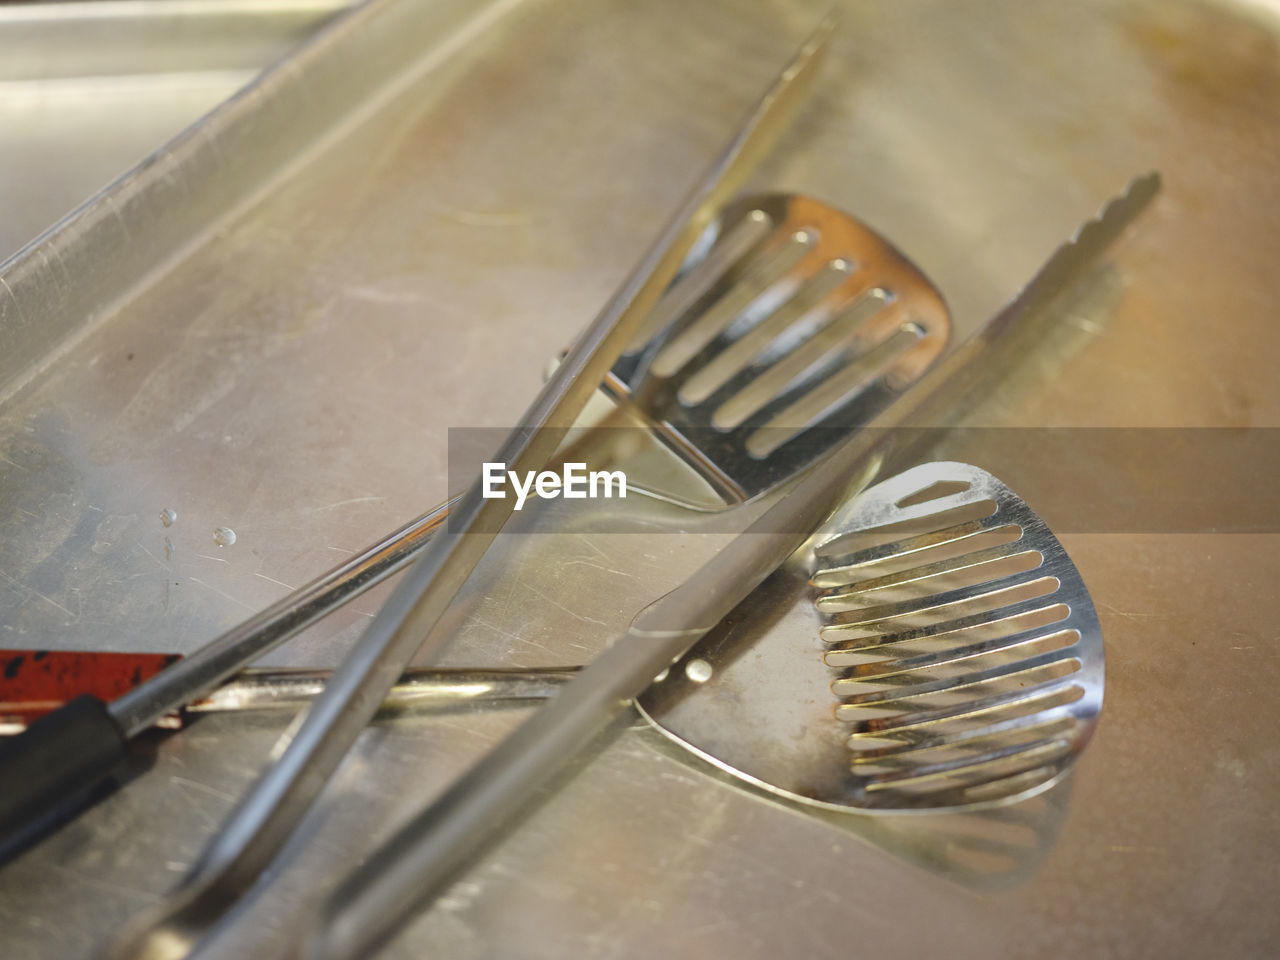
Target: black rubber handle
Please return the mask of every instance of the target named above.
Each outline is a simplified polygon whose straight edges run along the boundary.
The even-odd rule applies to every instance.
[[[129,756],[128,742],[122,729],[109,713],[104,702],[90,695],[82,695],[34,722],[23,732],[0,743],[0,839],[6,840],[43,820],[53,811],[78,798],[116,771]]]

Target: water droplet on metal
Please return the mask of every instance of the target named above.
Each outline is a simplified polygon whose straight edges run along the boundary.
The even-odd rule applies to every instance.
[[[169,528],[178,518],[177,512],[169,508],[165,508],[160,513],[160,518],[164,527]]]
[[[214,541],[220,547],[224,547],[232,545],[236,542],[237,536],[232,529],[224,527],[219,527],[214,529]]]
[[[712,677],[713,669],[710,663],[703,659],[697,658],[688,661],[685,665],[685,672],[688,679],[695,683],[704,683]]]

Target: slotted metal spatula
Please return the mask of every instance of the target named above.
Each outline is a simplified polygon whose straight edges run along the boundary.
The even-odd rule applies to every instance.
[[[727,505],[747,501],[779,485],[822,457],[852,429],[869,422],[941,354],[950,333],[950,318],[940,295],[924,275],[881,236],[847,214],[813,198],[793,193],[741,198],[720,213],[606,380],[605,388],[655,429],[656,435],[707,482]]]
[[[827,537],[799,551],[636,701],[644,714],[661,730],[712,763],[769,791],[825,807],[894,812],[971,806],[1039,793],[1063,775],[1093,733],[1103,696],[1104,656],[1100,627],[1087,590],[1065,550],[1041,519],[1009,488],[981,468],[939,461],[916,467],[866,490],[826,525]]]

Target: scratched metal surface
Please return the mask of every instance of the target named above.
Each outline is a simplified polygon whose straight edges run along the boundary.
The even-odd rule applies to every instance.
[[[8,257],[255,77],[264,67],[280,59],[345,5],[341,0],[270,0],[253,4],[204,0],[167,3],[104,0],[92,3],[19,3],[0,6],[0,231],[0,257]]]
[[[0,635],[6,645],[185,651],[444,495],[447,427],[510,424],[536,390],[542,368],[603,301],[734,122],[815,19],[822,5],[533,0],[489,5],[464,23],[462,7],[377,3],[318,40],[321,55],[340,56],[352,30],[375,36],[394,22],[405,61],[353,71],[346,84],[374,108],[345,102],[333,136],[282,117],[265,161],[248,136],[217,158],[140,173],[117,209],[156,189],[186,191],[188,218],[170,202],[149,209],[180,256],[136,235],[114,278],[78,273],[76,250],[112,226],[87,221],[42,261],[5,265],[0,334],[12,346],[0,369],[9,393],[0,412]],[[1032,803],[984,816],[913,819],[820,816],[766,800],[723,781],[642,728],[620,726],[528,820],[386,951],[387,956],[643,957],[926,954],[943,941],[952,957],[1266,955],[1280,936],[1274,864],[1280,852],[1275,635],[1280,557],[1275,536],[1096,534],[1063,538],[1096,600],[1108,644],[1108,692],[1100,732],[1066,786]],[[758,181],[816,194],[858,213],[908,251],[950,299],[963,333],[1009,296],[1055,244],[1134,172],[1158,166],[1167,191],[1111,256],[1113,287],[1095,311],[1075,314],[1053,357],[1028,357],[1028,374],[972,414],[982,424],[1112,426],[1280,426],[1280,394],[1275,382],[1280,122],[1279,20],[1260,3],[912,3],[849,6],[818,97]],[[227,715],[158,745],[154,765],[70,826],[0,869],[0,951],[6,958],[83,957],[172,885],[264,762],[282,722]],[[478,573],[454,614],[450,663],[552,664],[580,660],[714,546],[705,537],[579,533],[511,538]],[[209,946],[208,957],[281,956],[339,873],[523,716],[513,710],[418,718],[366,734],[270,886]],[[378,603],[373,594],[272,656],[275,663],[332,664]],[[32,300],[31,284],[61,263],[67,290]],[[275,76],[257,107],[293,103]],[[334,89],[303,60],[304,94]],[[216,545],[215,527],[234,529],[234,545]]]

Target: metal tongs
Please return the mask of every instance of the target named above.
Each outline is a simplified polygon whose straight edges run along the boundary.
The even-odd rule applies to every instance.
[[[283,845],[413,656],[436,660],[449,637],[431,632],[512,511],[512,499],[484,499],[478,479],[453,509],[449,521],[408,571],[324,690],[305,713],[284,750],[239,803],[178,891],[157,910],[146,916],[109,951],[116,957],[178,958],[190,954],[210,929],[252,886]],[[575,343],[510,436],[491,459],[522,475],[543,466],[555,453],[562,431],[571,427],[602,379],[657,302],[709,220],[742,183],[786,124],[808,91],[833,25],[829,19],[810,37],[753,112],[610,302]]]
[[[309,960],[355,960],[369,956],[422,907],[435,899],[529,802],[529,797],[650,683],[720,621],[818,530],[833,511],[871,482],[886,459],[907,457],[927,432],[894,428],[944,422],[950,412],[998,373],[1018,363],[1019,334],[1063,292],[1156,194],[1160,179],[1152,173],[1136,180],[1052,256],[1017,298],[887,408],[868,429],[858,431],[684,583],[639,612],[628,629],[551,700],[364,861],[332,894],[318,923],[311,926],[301,954]]]
[[[432,899],[567,757],[803,543],[839,503],[871,480],[899,435],[879,428],[851,437],[769,511],[680,587],[640,612],[630,629],[544,708],[403,830],[343,885],[310,945],[316,956],[364,957],[425,901]],[[484,500],[478,482],[465,494],[444,531],[400,583],[367,632],[305,716],[283,753],[236,808],[223,831],[208,847],[183,889],[114,945],[112,957],[175,958],[188,955],[209,929],[257,880],[418,649],[434,660],[448,639],[430,633],[510,513],[511,500]],[[575,345],[495,459],[518,473],[541,467],[556,452],[559,429],[570,427],[596,386],[656,303],[708,221],[738,185],[803,93],[831,27],[826,23],[797,56],[623,287]],[[1148,177],[1057,253],[1019,298],[876,422],[882,429],[929,416],[952,403],[987,373],[972,362],[1055,295],[1151,199],[1157,180]]]

